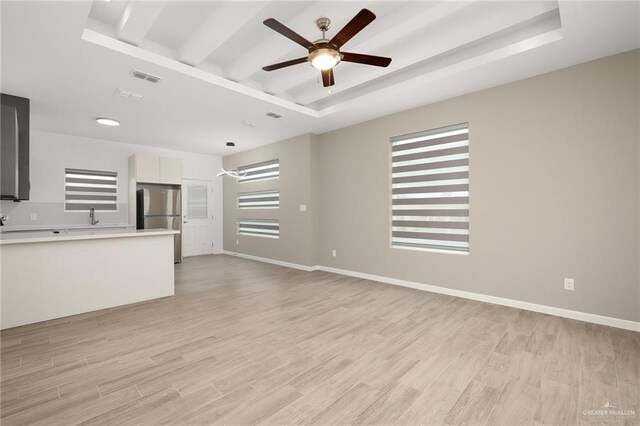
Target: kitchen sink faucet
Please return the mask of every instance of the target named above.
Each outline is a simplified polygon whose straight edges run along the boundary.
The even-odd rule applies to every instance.
[[[95,215],[95,210],[92,206],[92,208],[90,208],[90,212],[89,216],[90,218],[90,222],[92,226],[98,224],[100,220],[96,220]]]

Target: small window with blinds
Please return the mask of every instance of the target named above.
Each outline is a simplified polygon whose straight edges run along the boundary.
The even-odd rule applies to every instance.
[[[279,160],[272,160],[255,164],[242,166],[237,169],[247,172],[244,176],[239,177],[238,182],[243,183],[260,181],[274,179],[279,179]]]
[[[276,219],[238,219],[238,234],[270,238],[279,238],[279,221]]]
[[[110,172],[67,168],[65,171],[65,211],[88,211],[93,208],[97,211],[117,211],[117,172]]]
[[[238,209],[279,209],[279,190],[268,190],[264,191],[248,192],[238,193]]]
[[[392,247],[434,250],[468,253],[469,249],[469,150],[468,123],[457,125],[391,138],[392,176]]]

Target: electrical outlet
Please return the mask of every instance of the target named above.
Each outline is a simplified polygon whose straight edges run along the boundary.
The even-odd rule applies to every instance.
[[[300,205],[299,208],[300,212],[306,212],[306,205]]]
[[[31,213],[30,216],[30,220],[32,221],[36,221],[37,219],[37,213]]]
[[[574,291],[574,279],[570,278],[565,278],[564,281],[564,288],[565,290]]]
[[[335,257],[337,256],[337,252],[334,248],[334,250],[332,250],[332,256]]]

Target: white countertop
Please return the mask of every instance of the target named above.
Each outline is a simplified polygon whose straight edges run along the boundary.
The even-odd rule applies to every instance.
[[[107,227],[97,228],[79,228],[59,229],[56,234],[54,230],[5,231],[0,233],[0,245],[48,242],[99,239],[140,237],[180,234],[179,230],[157,229],[146,229],[142,230],[130,229],[116,229]]]
[[[95,225],[83,224],[65,224],[43,225],[16,226],[9,224],[5,224],[5,226],[0,227],[0,234],[7,232],[7,233],[17,231],[39,231],[43,230],[47,231],[52,230],[81,229],[102,229],[106,228],[117,229],[123,229],[127,228],[132,229],[136,229],[136,224],[110,223],[100,223]]]

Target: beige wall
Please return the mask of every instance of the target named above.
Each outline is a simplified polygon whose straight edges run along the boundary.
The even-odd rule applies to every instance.
[[[404,112],[321,135],[315,148],[309,135],[225,158],[225,165],[238,165],[239,156],[248,162],[267,160],[265,153],[309,159],[308,180],[302,177],[306,171],[296,168],[296,183],[281,183],[300,187],[287,189],[301,199],[319,190],[320,212],[314,224],[319,227],[316,244],[305,237],[305,222],[293,208],[303,201],[281,208],[281,226],[301,231],[297,238],[283,238],[270,250],[265,241],[247,242],[239,247],[246,253],[296,263],[321,265],[636,321],[640,321],[640,167],[640,52],[633,51]],[[436,253],[390,248],[389,137],[438,127],[468,121],[470,130],[470,255]],[[234,183],[225,182],[225,249],[235,251],[235,201],[231,195]],[[563,290],[563,277],[575,278],[575,292]],[[317,149],[318,165],[307,152]],[[320,251],[314,260],[313,245]],[[337,257],[331,257],[331,249],[337,250]]]
[[[639,270],[639,98],[640,54],[635,51],[408,111],[322,135],[320,149],[323,233],[322,258],[323,265],[636,321],[640,320]],[[430,253],[389,248],[389,137],[467,121],[470,129],[470,255]],[[563,290],[563,277],[575,278],[575,292]],[[339,257],[331,258],[331,249],[337,249]]]
[[[319,221],[318,215],[319,177],[317,167],[312,168],[312,161],[317,165],[317,135],[303,135],[294,138],[225,157],[223,163],[225,168],[230,169],[269,160],[280,159],[280,179],[242,183],[228,177],[224,177],[224,250],[257,256],[309,266],[317,264]],[[237,210],[237,193],[241,192],[267,190],[280,189],[280,208],[276,210]],[[237,218],[280,219],[280,239],[261,238],[263,237],[237,235]],[[306,205],[306,212],[300,212],[300,205]]]

